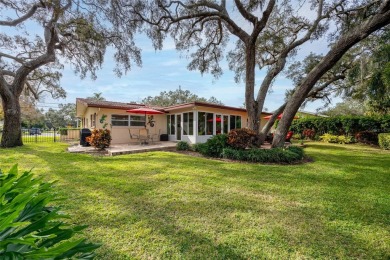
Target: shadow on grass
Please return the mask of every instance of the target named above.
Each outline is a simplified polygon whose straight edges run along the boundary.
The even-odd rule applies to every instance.
[[[76,214],[77,221],[90,225],[89,237],[104,243],[100,253],[103,258],[119,259],[125,257],[148,258],[212,258],[235,259],[265,257],[292,257],[295,253],[309,257],[332,257],[337,250],[340,257],[370,258],[370,256],[386,256],[386,246],[375,247],[375,243],[361,239],[362,232],[374,232],[378,228],[383,228],[384,239],[389,236],[387,215],[389,211],[388,188],[389,182],[387,154],[373,157],[362,152],[349,152],[343,146],[311,146],[309,154],[321,159],[314,163],[303,165],[285,166],[230,163],[186,156],[173,153],[150,153],[113,157],[96,157],[48,151],[44,148],[24,147],[20,150],[20,158],[25,153],[39,157],[50,171],[48,178],[58,178],[62,193],[67,195],[68,208]],[[370,227],[366,231],[360,227]]]

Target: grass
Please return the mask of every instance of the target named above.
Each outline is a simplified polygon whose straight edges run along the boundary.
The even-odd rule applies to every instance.
[[[85,235],[92,241],[104,244],[98,251],[98,259],[158,259],[162,258],[179,259],[246,259],[329,258],[390,259],[390,152],[364,146],[312,143],[304,150],[316,161],[308,164],[286,166],[234,163],[191,157],[177,153],[157,152],[111,157],[96,157],[88,155],[66,153],[64,144],[37,143],[18,148],[0,150],[1,169],[5,170],[15,163],[19,163],[19,168],[24,170],[33,168],[35,174],[44,175],[47,180],[58,180],[58,193],[67,199],[62,202],[65,210],[73,216],[72,222],[90,225]]]

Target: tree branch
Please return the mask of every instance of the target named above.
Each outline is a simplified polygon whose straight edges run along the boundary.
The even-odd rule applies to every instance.
[[[19,63],[24,64],[24,60],[14,56],[10,55],[0,52],[0,57],[3,57],[15,60],[16,61]]]
[[[42,8],[45,7],[41,4],[43,3],[38,3],[40,4],[34,4],[26,14],[22,16],[17,19],[12,20],[8,21],[0,21],[0,26],[15,26],[23,22],[28,19],[34,15],[38,8]]]
[[[242,16],[247,20],[254,24],[257,22],[257,18],[246,10],[245,9],[243,5],[240,1],[241,0],[235,0],[235,5],[236,3],[237,8]]]

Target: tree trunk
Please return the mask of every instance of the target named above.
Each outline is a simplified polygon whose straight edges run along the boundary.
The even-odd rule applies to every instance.
[[[278,117],[278,115],[282,113],[286,106],[286,103],[283,104],[283,105],[278,108],[278,109],[274,111],[274,113],[262,129],[259,136],[260,136],[260,140],[261,144],[263,144],[265,140],[266,136],[271,129]]]
[[[309,73],[296,90],[288,102],[284,111],[284,112],[274,136],[272,147],[280,147],[284,146],[285,137],[296,113],[308,94],[315,84],[329,69],[333,67],[352,46],[369,36],[373,32],[389,24],[390,22],[390,2],[388,2],[383,4],[383,10],[353,29],[348,33],[344,35],[335,43],[331,49],[317,65]]]
[[[2,137],[0,146],[6,148],[14,147],[23,145],[21,131],[21,113],[19,99],[13,96],[2,102],[3,106],[4,114],[4,124]]]
[[[246,73],[245,96],[245,100],[248,117],[248,128],[258,133],[260,128],[259,114],[258,107],[257,103],[254,98],[255,74],[255,44],[246,44]]]

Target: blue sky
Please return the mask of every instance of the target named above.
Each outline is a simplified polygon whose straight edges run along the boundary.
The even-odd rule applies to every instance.
[[[155,51],[146,37],[139,36],[138,42],[142,49],[142,59],[143,63],[142,67],[133,66],[131,71],[119,78],[113,73],[114,63],[111,50],[107,53],[103,67],[97,74],[97,78],[95,81],[88,78],[81,80],[73,71],[71,67],[65,66],[61,83],[62,87],[67,91],[67,98],[58,100],[45,99],[44,103],[69,103],[74,102],[77,97],[83,98],[88,96],[92,96],[94,92],[101,92],[106,99],[112,101],[126,102],[133,101],[140,102],[144,97],[157,95],[162,91],[176,90],[180,84],[182,89],[189,90],[199,96],[207,98],[214,96],[226,105],[239,107],[243,105],[245,88],[243,82],[236,83],[234,80],[234,73],[229,70],[226,61],[222,62],[223,74],[220,78],[216,79],[210,74],[201,75],[199,71],[190,71],[187,69],[188,59],[182,57],[181,53],[176,51],[172,42],[168,40],[161,51]],[[268,111],[272,111],[283,103],[285,90],[292,88],[292,82],[281,74],[273,84],[272,92],[268,94],[265,105]],[[306,56],[310,51],[317,52],[322,52],[326,50],[326,41],[320,41],[315,44],[309,43],[302,47],[297,59]],[[315,102],[306,106],[305,110],[310,111],[314,111],[323,104],[321,102]],[[256,73],[256,85],[259,86],[266,72],[257,70]],[[50,104],[46,106],[42,103],[39,104],[44,108],[49,107],[55,107],[55,104]]]

